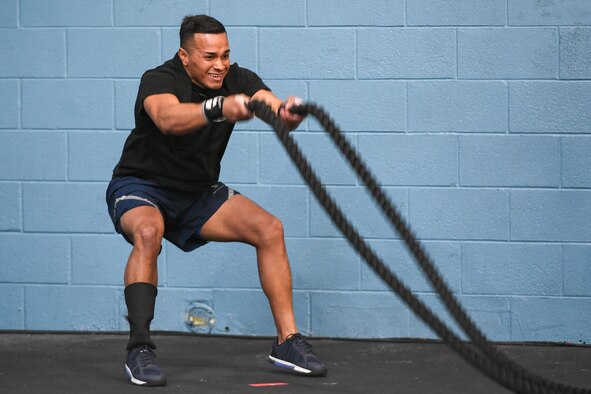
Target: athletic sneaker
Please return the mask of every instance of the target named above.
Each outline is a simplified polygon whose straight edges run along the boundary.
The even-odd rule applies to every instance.
[[[131,349],[128,354],[127,361],[125,365],[125,371],[133,384],[144,386],[162,386],[166,385],[166,378],[164,374],[156,363],[155,358],[156,356],[151,348],[145,344]]]
[[[277,340],[274,341],[271,353],[269,356],[268,361],[276,366],[293,370],[298,373],[310,376],[326,376],[327,372],[327,367],[314,353],[310,344],[306,342],[300,333],[289,335],[281,345],[277,345]]]

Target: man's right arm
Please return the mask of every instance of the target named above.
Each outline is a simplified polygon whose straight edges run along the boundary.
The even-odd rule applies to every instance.
[[[183,135],[197,130],[208,124],[208,120],[204,117],[201,104],[193,103],[180,103],[177,97],[172,94],[166,93],[162,94],[150,95],[144,100],[143,105],[147,113],[158,128],[164,134]]]
[[[143,105],[147,113],[159,129],[163,134],[182,135],[194,132],[210,123],[204,113],[202,103],[181,103],[175,95],[167,93],[151,95],[144,99]],[[228,121],[233,122],[249,119],[254,115],[246,108],[245,103],[248,103],[249,97],[241,94],[225,97],[222,114]]]

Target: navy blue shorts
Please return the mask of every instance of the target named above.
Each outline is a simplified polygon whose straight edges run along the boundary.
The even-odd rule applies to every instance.
[[[109,184],[106,195],[109,214],[117,232],[123,235],[130,244],[134,244],[120,228],[120,217],[129,210],[141,206],[152,206],[158,209],[164,218],[165,230],[163,237],[184,251],[191,251],[207,243],[200,235],[201,228],[209,219],[229,198],[239,193],[220,182],[213,185],[208,189],[198,193],[189,193],[173,189],[164,188],[153,181],[134,177],[121,177],[112,180]]]

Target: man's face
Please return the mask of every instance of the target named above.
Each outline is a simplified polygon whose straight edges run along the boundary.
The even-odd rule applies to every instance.
[[[184,66],[193,83],[205,88],[215,90],[220,89],[230,66],[230,50],[226,33],[216,34],[202,34],[198,33],[193,35],[193,39],[189,41],[186,49],[179,49],[179,55]]]

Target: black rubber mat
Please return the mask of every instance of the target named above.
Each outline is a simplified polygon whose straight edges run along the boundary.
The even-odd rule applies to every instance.
[[[168,383],[167,387],[149,388],[133,386],[127,380],[123,370],[126,336],[122,334],[0,333],[0,393],[114,393],[143,391],[169,393],[504,393],[508,392],[473,368],[442,343],[430,342],[368,341],[311,339],[314,350],[328,365],[329,375],[321,378],[301,377],[267,363],[266,359],[271,346],[270,338],[175,335],[165,334],[152,335],[158,346],[156,353],[158,362],[167,375]],[[511,357],[532,371],[548,378],[573,385],[591,387],[591,346],[502,345],[502,349]]]

